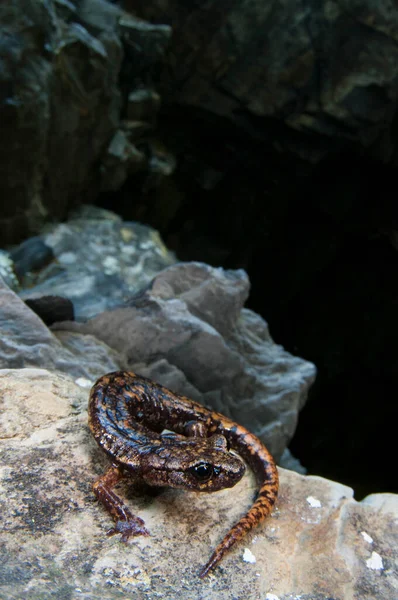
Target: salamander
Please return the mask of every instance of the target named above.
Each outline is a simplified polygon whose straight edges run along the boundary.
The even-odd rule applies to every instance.
[[[196,491],[211,492],[234,486],[244,475],[245,469],[243,458],[256,475],[260,486],[257,497],[247,514],[238,521],[220,542],[198,575],[204,577],[215,567],[230,548],[271,513],[278,494],[278,472],[272,456],[260,440],[243,427],[219,413],[210,410],[196,402],[146,378],[130,372],[118,371],[100,377],[91,389],[88,409],[89,427],[96,441],[112,460],[112,466],[93,483],[93,490],[95,495],[113,517],[116,525],[107,533],[111,535],[120,533],[122,541],[126,541],[132,536],[149,534],[142,519],[133,515],[112,489],[126,475],[141,479],[153,486],[168,486]]]

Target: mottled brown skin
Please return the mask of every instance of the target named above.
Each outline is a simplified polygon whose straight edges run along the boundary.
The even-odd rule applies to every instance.
[[[278,474],[273,458],[258,438],[220,413],[213,412],[186,397],[176,394],[164,387],[134,373],[120,371],[103,376],[94,385],[90,393],[89,408],[89,427],[97,442],[111,458],[113,465],[94,483],[93,488],[95,494],[115,520],[115,526],[108,534],[121,533],[123,542],[133,535],[149,535],[142,519],[133,515],[111,489],[127,474],[142,479],[151,485],[177,487],[189,490],[211,492],[234,486],[243,476],[245,469],[243,461],[229,451],[230,447],[236,451],[254,471],[259,481],[260,489],[257,498],[249,511],[227,534],[217,547],[200,573],[200,577],[207,575],[238,540],[270,514],[278,494]],[[174,433],[161,433],[166,428]]]

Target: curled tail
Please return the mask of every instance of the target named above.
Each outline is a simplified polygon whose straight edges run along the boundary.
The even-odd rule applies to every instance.
[[[279,483],[279,477],[276,465],[270,453],[258,438],[240,426],[235,426],[231,432],[230,439],[232,444],[246,461],[256,474],[261,486],[257,498],[248,512],[231,529],[216,548],[208,561],[199,574],[201,578],[205,577],[219,562],[227,551],[237,542],[243,538],[248,532],[270,515],[278,495]]]

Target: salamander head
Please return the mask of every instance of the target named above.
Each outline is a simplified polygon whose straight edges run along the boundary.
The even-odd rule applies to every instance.
[[[164,445],[160,451],[147,457],[142,473],[145,481],[151,485],[168,486],[196,491],[213,492],[226,488],[233,487],[243,476],[245,472],[245,465],[241,459],[228,451],[225,437],[218,435],[214,435],[209,438],[187,438],[182,442],[180,437],[176,443]]]

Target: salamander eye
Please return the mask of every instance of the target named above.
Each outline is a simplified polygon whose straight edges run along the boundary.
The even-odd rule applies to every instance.
[[[195,465],[189,469],[190,472],[198,481],[203,482],[210,480],[214,472],[212,464],[203,462]]]

